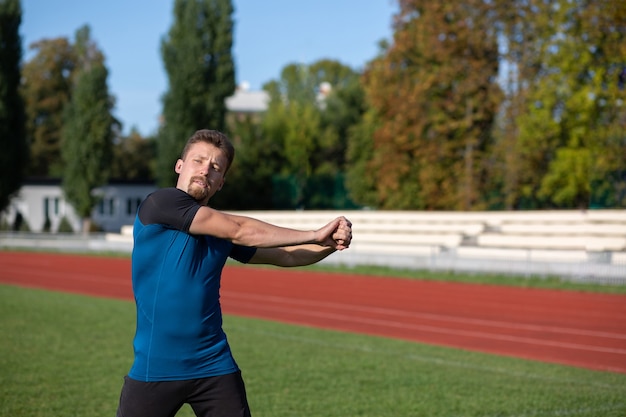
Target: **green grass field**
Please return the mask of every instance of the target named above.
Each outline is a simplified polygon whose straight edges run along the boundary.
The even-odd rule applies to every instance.
[[[552,416],[622,417],[626,415],[626,375],[594,371],[394,340],[227,316],[224,323],[235,355],[243,371],[254,417],[334,416],[405,417],[421,416],[428,417],[513,417]],[[134,326],[134,305],[130,302],[51,292],[0,285],[0,416],[13,417],[114,416],[122,380],[131,363]],[[185,407],[177,416],[192,416],[191,408]]]

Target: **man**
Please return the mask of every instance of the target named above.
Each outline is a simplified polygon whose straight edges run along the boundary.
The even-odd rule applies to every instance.
[[[187,402],[199,417],[241,417],[250,415],[241,373],[232,355],[222,327],[222,317],[219,299],[221,272],[228,257],[244,263],[289,266],[309,265],[319,261],[336,251],[348,248],[352,238],[351,223],[341,216],[316,231],[302,231],[279,227],[250,218],[220,212],[207,206],[208,200],[224,186],[225,175],[234,158],[234,147],[223,133],[210,130],[199,130],[189,139],[175,165],[178,176],[176,188],[161,189],[148,196],[140,206],[134,224],[134,247],[132,257],[132,280],[137,312],[137,324],[134,344],[135,360],[123,382],[117,417],[172,417]]]

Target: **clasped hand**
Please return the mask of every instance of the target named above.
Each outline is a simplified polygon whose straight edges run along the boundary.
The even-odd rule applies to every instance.
[[[331,237],[335,245],[334,244],[335,249],[340,250],[347,249],[350,245],[352,238],[352,223],[344,217],[340,217],[338,225],[332,234]]]

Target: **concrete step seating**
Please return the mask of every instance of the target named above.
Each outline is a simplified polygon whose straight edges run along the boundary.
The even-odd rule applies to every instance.
[[[546,211],[458,212],[370,211],[335,212],[331,211],[275,212],[245,212],[239,213],[261,219],[277,225],[301,229],[317,228],[334,217],[345,214],[352,222],[355,236],[354,249],[395,253],[432,253],[433,249],[423,246],[434,246],[436,250],[462,247],[520,249],[526,250],[579,251],[578,257],[586,251],[626,251],[626,210],[556,211]]]
[[[476,236],[485,231],[485,224],[455,213],[442,214],[438,213],[374,211],[352,211],[348,212],[330,211],[302,211],[300,212],[238,212],[240,214],[256,218],[280,226],[304,230],[316,229],[321,227],[333,218],[344,215],[352,221],[354,234],[358,237],[353,244],[352,248],[361,251],[378,251],[386,253],[407,254],[428,254],[440,247],[445,248],[454,248],[460,245],[465,237]]]
[[[553,211],[456,212],[394,211],[360,210],[356,211],[240,211],[231,213],[252,217],[280,226],[304,230],[317,229],[336,217],[344,215],[352,221],[355,239],[352,248],[356,251],[411,255],[426,255],[459,248],[458,253],[466,252],[486,253],[490,250],[507,249],[550,251],[576,251],[576,259],[587,251],[596,252],[611,251],[626,252],[626,210]],[[132,237],[132,226],[124,226],[121,231],[122,236]]]
[[[514,212],[495,223],[489,230],[477,237],[476,244],[481,247],[563,250],[581,250],[590,252],[621,251],[626,251],[626,210],[600,210],[583,212],[574,211],[522,212],[518,214]]]
[[[518,234],[483,234],[477,237],[477,245],[485,247],[514,248],[543,249],[568,250],[583,250],[596,252],[609,251],[621,251],[626,250],[626,237],[587,235],[586,236],[580,235],[576,236],[568,235],[553,235],[544,234],[540,235]]]
[[[566,236],[626,236],[626,223],[592,223],[588,222],[580,223],[529,223],[504,223],[499,228],[499,233],[509,235],[526,235],[549,236],[553,235]]]

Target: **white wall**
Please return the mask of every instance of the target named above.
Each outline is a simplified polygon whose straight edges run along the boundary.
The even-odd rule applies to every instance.
[[[149,194],[157,189],[155,185],[125,184],[121,185],[110,185],[98,188],[96,192],[100,194],[102,198],[101,202],[94,210],[92,216],[93,221],[99,225],[105,232],[120,232],[122,226],[134,223],[136,211],[141,201]]]
[[[81,231],[82,223],[71,204],[65,199],[60,184],[50,183],[25,184],[11,201],[8,210],[1,214],[10,225],[14,224],[17,214],[21,213],[32,232],[39,232],[43,231],[47,215],[50,220],[51,232],[57,232],[61,221],[65,217],[69,222],[76,233]],[[113,184],[98,188],[94,191],[102,197],[102,202],[92,211],[92,220],[103,230],[107,232],[119,232],[122,226],[133,223],[138,204],[151,192],[157,188],[153,185],[125,183],[123,184]]]

